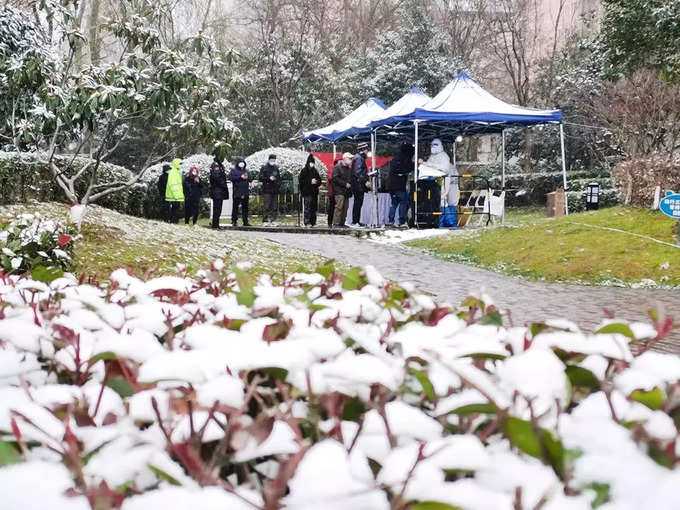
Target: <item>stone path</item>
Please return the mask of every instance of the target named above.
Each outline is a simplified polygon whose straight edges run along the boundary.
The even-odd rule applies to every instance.
[[[442,260],[403,245],[387,245],[348,236],[326,236],[322,235],[251,232],[238,232],[248,237],[265,239],[285,245],[314,252],[350,265],[360,265],[372,264],[387,278],[397,281],[409,281],[443,301],[457,304],[471,292],[481,290],[489,295],[501,309],[508,309],[515,324],[557,318],[569,318],[585,328],[595,328],[604,316],[603,309],[612,310],[617,316],[631,320],[645,320],[647,309],[656,308],[680,319],[680,292],[674,291],[596,287],[530,282],[517,278]],[[680,353],[680,331],[676,330],[659,348]]]

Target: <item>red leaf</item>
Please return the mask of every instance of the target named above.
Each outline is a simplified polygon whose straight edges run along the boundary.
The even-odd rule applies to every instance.
[[[73,237],[67,234],[59,233],[58,236],[58,241],[59,247],[63,247],[67,244],[71,242],[72,238]]]

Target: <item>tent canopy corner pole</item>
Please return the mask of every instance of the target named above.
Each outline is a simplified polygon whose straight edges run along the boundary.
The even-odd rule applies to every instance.
[[[375,188],[371,190],[373,194],[375,210],[374,225],[372,226],[379,227],[378,204],[378,193],[377,186],[378,180],[375,173],[376,147],[377,143],[375,130],[371,130],[371,172],[373,175],[372,183],[375,184]]]
[[[417,203],[418,181],[418,162],[419,156],[418,152],[419,122],[418,120],[414,120],[414,163],[414,193],[413,197],[414,203],[414,223],[416,228],[418,228],[418,210]]]
[[[505,130],[504,128],[501,132],[502,144],[502,188],[504,191],[505,187],[506,164],[506,141]]]
[[[333,162],[335,161],[336,157],[336,144],[334,143],[332,144],[333,150]]]
[[[567,178],[566,167],[565,146],[564,131],[563,124],[564,123],[560,122],[560,132],[561,154],[561,158],[563,178],[563,185],[565,196],[565,214],[568,215],[569,213],[567,193]]]

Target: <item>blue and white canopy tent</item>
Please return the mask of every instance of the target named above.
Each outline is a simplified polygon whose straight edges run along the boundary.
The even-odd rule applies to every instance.
[[[374,117],[367,125],[366,120],[370,115],[362,115],[360,120],[349,119],[353,114],[327,128],[305,134],[304,141],[317,141],[325,139],[334,143],[345,140],[355,140],[370,136],[374,153],[377,138],[388,140],[408,140],[415,144],[415,162],[418,158],[418,145],[420,141],[427,141],[438,138],[452,143],[459,136],[469,136],[491,134],[500,134],[502,138],[502,186],[505,187],[505,130],[511,128],[553,124],[560,126],[561,155],[564,189],[567,190],[566,164],[564,142],[563,118],[561,110],[545,110],[523,107],[504,102],[484,89],[467,74],[462,72],[432,99],[426,100],[427,96],[418,89],[413,89],[389,108],[377,113],[373,110]],[[334,126],[332,135],[325,138],[317,134]],[[417,181],[418,171],[416,162],[414,171]],[[565,196],[565,212],[569,214]]]
[[[370,98],[341,120],[323,128],[303,133],[303,142],[318,142],[325,141],[333,144],[333,148],[334,160],[336,151],[335,145],[338,140],[348,139],[354,134],[358,133],[365,128],[386,109],[385,105],[380,99],[374,98]]]

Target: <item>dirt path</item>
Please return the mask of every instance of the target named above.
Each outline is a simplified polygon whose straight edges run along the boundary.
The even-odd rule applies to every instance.
[[[604,316],[604,309],[613,311],[616,315],[629,320],[646,320],[646,311],[654,307],[680,319],[680,292],[672,291],[596,287],[532,282],[438,259],[414,249],[399,245],[387,245],[348,236],[335,236],[254,232],[241,232],[245,236],[270,240],[288,246],[309,251],[351,265],[361,265],[372,264],[386,277],[393,280],[412,282],[420,288],[437,296],[440,301],[458,303],[472,291],[487,293],[501,309],[510,310],[513,321],[519,323],[557,318],[569,318],[585,328],[596,328]],[[680,330],[675,332],[659,349],[680,353]]]

